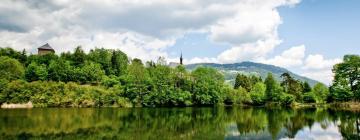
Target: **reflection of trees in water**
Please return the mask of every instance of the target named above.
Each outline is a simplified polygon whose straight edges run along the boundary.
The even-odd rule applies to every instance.
[[[359,135],[359,131],[360,127],[355,127],[360,125],[359,114],[352,112],[336,111],[337,113],[331,110],[323,109],[317,109],[313,108],[292,110],[290,109],[259,109],[262,110],[266,110],[265,113],[255,113],[262,111],[257,111],[252,108],[243,111],[244,114],[248,114],[250,116],[244,115],[241,116],[245,118],[236,118],[237,123],[240,134],[246,135],[248,133],[256,133],[260,135],[264,135],[268,132],[271,136],[271,139],[277,139],[286,136],[290,138],[294,138],[298,131],[307,127],[310,129],[314,124],[316,122],[320,124],[321,128],[325,129],[329,127],[331,123],[337,124],[336,123],[339,119],[341,123],[339,127],[340,132],[345,139],[360,139]],[[286,131],[285,135],[281,133],[284,128]],[[253,117],[248,117],[257,114]]]
[[[144,108],[126,109],[112,108],[90,109],[42,109],[20,110],[0,110],[0,139],[34,138],[53,139],[157,139],[224,139],[227,134],[227,129],[231,122],[236,122],[236,128],[240,135],[235,137],[240,139],[246,135],[260,138],[273,139],[284,137],[294,138],[298,131],[306,127],[311,128],[315,122],[319,123],[322,128],[327,128],[330,124],[340,122],[338,126],[340,132],[345,139],[360,139],[359,134],[359,127],[360,122],[358,113],[323,109],[296,109],[298,110],[280,108],[276,109],[256,108],[226,108],[220,107],[218,108]]]
[[[296,110],[293,116],[289,116],[289,120],[285,123],[285,127],[288,131],[287,136],[291,138],[294,138],[298,131],[302,129],[306,126],[306,127],[310,127],[312,126],[314,122],[315,110],[313,109],[306,109],[302,110]]]
[[[360,139],[360,117],[359,113],[356,113],[348,111],[338,111],[332,110],[330,111],[334,118],[338,118],[338,119],[340,122],[340,124],[338,125],[340,132],[344,139]]]

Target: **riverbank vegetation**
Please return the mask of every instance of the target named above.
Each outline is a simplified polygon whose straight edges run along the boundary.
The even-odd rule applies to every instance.
[[[291,105],[295,102],[302,103],[321,103],[355,101],[360,99],[359,85],[360,71],[360,60],[359,55],[345,55],[342,63],[335,65],[333,70],[335,74],[334,83],[328,88],[325,84],[319,83],[312,87],[307,83],[293,78],[287,73],[282,74],[282,81],[276,81],[270,72],[265,79],[253,75],[237,74],[234,85],[227,84],[221,72],[209,67],[199,67],[192,71],[187,71],[184,66],[180,65],[174,68],[168,66],[166,60],[161,57],[155,62],[151,61],[143,62],[138,58],[130,59],[123,51],[99,48],[94,49],[87,53],[78,46],[73,53],[67,52],[60,55],[51,54],[41,55],[27,55],[25,51],[20,52],[7,48],[0,48],[0,103],[26,103],[30,101],[37,107],[83,107],[116,106],[122,107],[137,106],[204,106],[220,104],[225,104],[229,105],[236,104],[261,106],[266,104]]]

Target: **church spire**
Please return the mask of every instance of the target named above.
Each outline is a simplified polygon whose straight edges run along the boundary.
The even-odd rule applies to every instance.
[[[183,65],[183,60],[182,53],[181,51],[180,61],[180,65]]]

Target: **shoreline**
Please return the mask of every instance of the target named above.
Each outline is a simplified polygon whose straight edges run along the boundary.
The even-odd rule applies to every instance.
[[[169,106],[149,107],[144,107],[136,106],[132,107],[128,106],[129,107],[111,106],[100,106],[96,107],[82,106],[67,106],[49,107],[37,106],[35,105],[30,101],[26,103],[2,103],[0,109],[21,109],[42,108],[165,108],[174,108],[195,107],[220,107],[218,106],[227,107],[254,107],[267,108],[286,107],[295,109],[308,108],[329,108],[337,110],[344,110],[351,111],[360,112],[360,102],[343,102],[323,103],[296,103],[290,106],[282,106],[277,104],[271,103],[261,106],[256,106],[244,104],[224,105],[201,106],[185,106],[181,107],[177,106]]]

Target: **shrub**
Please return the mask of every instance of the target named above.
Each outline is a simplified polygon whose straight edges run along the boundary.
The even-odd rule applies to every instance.
[[[14,80],[18,79],[23,78],[25,71],[23,66],[18,60],[4,56],[1,56],[0,59],[0,79]]]
[[[120,84],[120,83],[119,79],[115,76],[109,76],[111,77],[105,76],[102,78],[101,85],[102,85],[106,87],[112,87],[118,84]]]
[[[252,104],[255,105],[264,105],[265,103],[265,96],[257,93],[253,93],[249,96],[251,96]]]
[[[256,83],[252,88],[250,92],[250,96],[253,104],[256,105],[261,105],[265,104],[266,98],[265,94],[266,90],[265,84],[264,84],[260,82],[258,83]]]
[[[302,101],[305,103],[316,103],[316,97],[314,93],[313,92],[309,92],[302,95]]]
[[[281,94],[280,99],[281,104],[286,105],[290,105],[295,101],[295,97],[293,95],[287,94],[283,93],[285,94]]]

